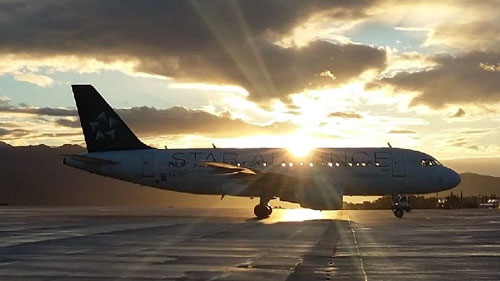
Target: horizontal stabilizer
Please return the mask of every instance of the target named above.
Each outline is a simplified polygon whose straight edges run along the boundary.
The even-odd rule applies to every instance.
[[[225,163],[213,162],[204,161],[197,164],[208,167],[212,167],[222,171],[226,173],[228,173],[228,175],[242,174],[251,175],[256,175],[256,173],[252,170],[248,168],[242,167],[237,166]]]
[[[97,165],[95,164],[105,164],[109,165],[116,164],[119,163],[114,161],[109,160],[92,157],[87,156],[83,155],[75,154],[64,154],[61,156],[67,157],[73,160],[85,163]]]

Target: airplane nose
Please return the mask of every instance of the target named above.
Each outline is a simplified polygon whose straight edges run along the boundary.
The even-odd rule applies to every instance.
[[[449,169],[449,173],[448,177],[449,187],[451,188],[455,187],[461,182],[461,178],[460,175],[451,169]]]

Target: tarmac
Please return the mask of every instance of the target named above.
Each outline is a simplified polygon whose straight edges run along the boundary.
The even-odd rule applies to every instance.
[[[0,207],[0,280],[240,280],[500,280],[500,210],[465,209],[461,210],[414,210],[400,219],[395,218],[390,210],[362,211],[333,211],[323,212],[299,209],[275,209],[271,218],[260,220],[253,219],[252,210],[238,209],[189,209],[181,208],[159,209],[76,207],[58,208]]]

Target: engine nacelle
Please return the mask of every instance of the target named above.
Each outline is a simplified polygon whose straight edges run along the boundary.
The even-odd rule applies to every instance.
[[[308,184],[306,185],[299,185],[294,187],[292,192],[288,192],[281,194],[280,199],[281,200],[295,203],[299,203],[301,207],[313,209],[318,210],[337,210],[342,208],[343,202],[343,193],[342,189],[328,184],[319,185],[315,184]]]

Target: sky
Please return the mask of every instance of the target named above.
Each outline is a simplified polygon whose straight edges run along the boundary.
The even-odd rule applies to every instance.
[[[212,142],[219,147],[378,147],[388,145],[424,151],[440,159],[479,158],[500,158],[500,50],[500,1],[368,1],[322,1],[316,0],[254,1],[117,1],[1,0],[0,5],[0,140],[13,145],[45,145],[84,144],[70,84],[92,84],[145,143],[160,148],[210,147]]]

